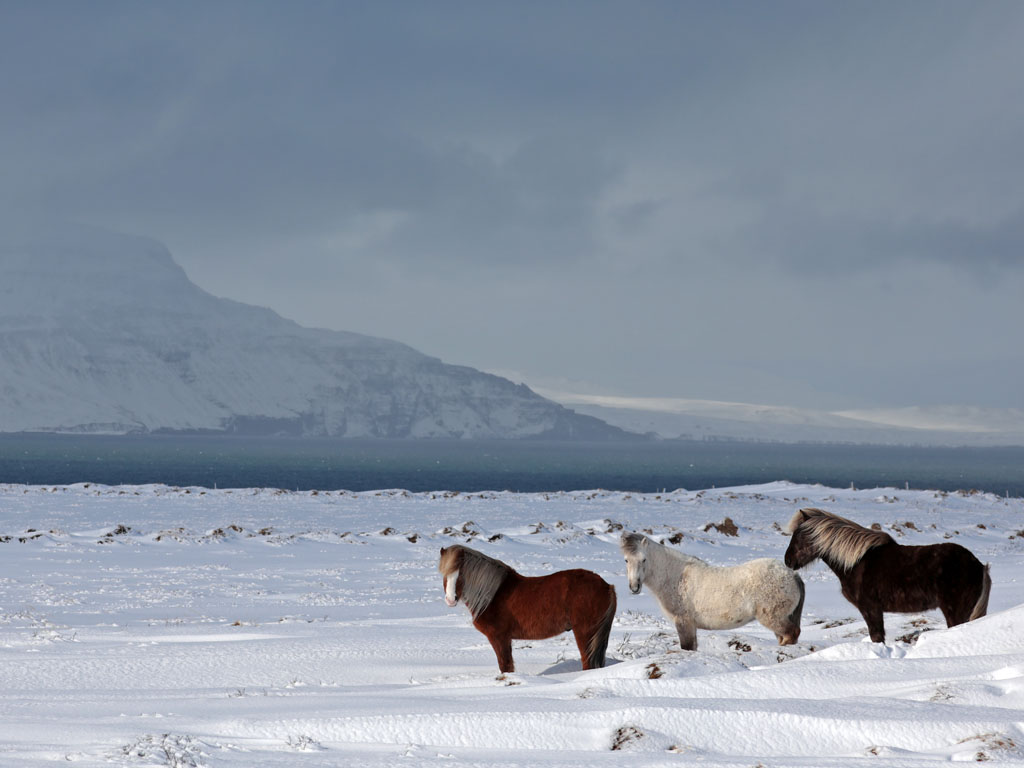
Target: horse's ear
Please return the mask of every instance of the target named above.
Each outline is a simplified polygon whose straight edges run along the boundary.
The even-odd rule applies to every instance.
[[[799,509],[791,519],[786,528],[789,533],[795,533],[797,528],[808,518],[808,509]]]
[[[641,534],[634,532],[622,532],[620,539],[620,548],[624,554],[635,554],[642,550],[646,549],[647,543],[647,537]]]

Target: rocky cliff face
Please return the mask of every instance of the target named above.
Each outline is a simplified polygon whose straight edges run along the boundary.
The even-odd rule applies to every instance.
[[[579,415],[507,380],[426,356],[401,343],[357,334],[304,328],[265,309],[213,297],[190,282],[165,247],[151,240],[64,226],[25,234],[0,236],[0,432],[29,431],[121,432],[167,430],[199,430],[360,437],[406,437],[617,439],[628,435],[596,418]]]

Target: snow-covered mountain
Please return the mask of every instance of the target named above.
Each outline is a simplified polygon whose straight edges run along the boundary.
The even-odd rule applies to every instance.
[[[35,431],[109,432],[192,430],[339,436],[497,438],[542,437],[608,439],[627,437],[626,433],[595,418],[580,415],[506,379],[461,366],[448,365],[398,342],[351,333],[304,328],[266,309],[214,297],[192,284],[164,246],[152,240],[67,225],[0,234],[0,432]]]

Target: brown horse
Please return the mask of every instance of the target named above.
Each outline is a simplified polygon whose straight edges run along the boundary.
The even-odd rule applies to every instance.
[[[572,629],[580,652],[583,670],[604,667],[609,634],[616,609],[615,588],[593,572],[581,569],[566,570],[539,577],[522,576],[507,564],[462,545],[454,545],[440,550],[439,570],[442,575],[447,605],[454,606],[460,600],[465,602],[473,618],[473,625],[487,637],[496,654],[500,672],[514,672],[511,640],[542,640]]]
[[[991,583],[988,566],[983,564],[967,549],[957,543],[944,543],[921,546],[901,546],[887,533],[862,527],[854,522],[819,509],[805,508],[795,513],[787,528],[792,535],[785,557],[786,565],[794,569],[801,568],[819,557],[833,570],[840,582],[843,595],[863,614],[872,642],[884,642],[883,612],[916,612],[939,608],[950,627],[986,615]]]

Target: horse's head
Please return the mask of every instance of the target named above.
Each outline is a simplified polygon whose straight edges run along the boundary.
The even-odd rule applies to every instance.
[[[791,520],[787,528],[791,535],[791,539],[783,560],[788,568],[797,570],[807,565],[819,556],[818,548],[814,546],[803,525],[808,516],[804,510],[799,510]]]
[[[634,594],[638,594],[642,587],[646,573],[648,539],[643,534],[623,532],[620,541],[620,548],[625,558],[630,591]]]
[[[439,570],[443,577],[443,586],[446,604],[450,607],[455,606],[462,597],[461,588],[462,584],[459,574],[461,559],[461,551],[455,547],[444,548],[440,550]]]

